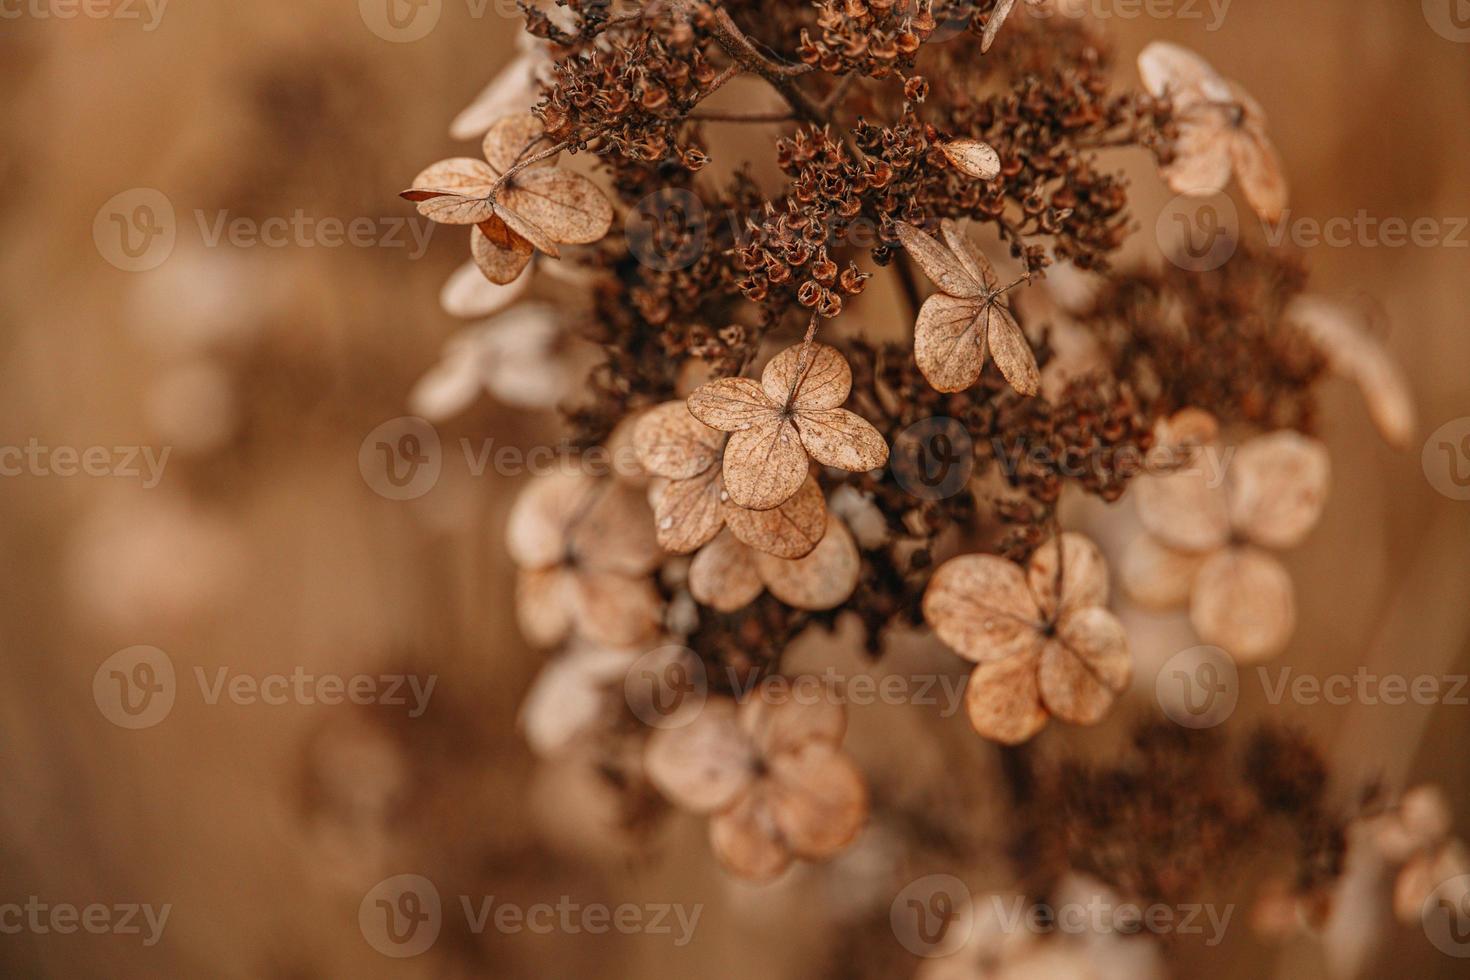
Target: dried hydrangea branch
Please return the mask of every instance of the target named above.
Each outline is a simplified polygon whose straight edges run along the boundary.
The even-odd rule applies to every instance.
[[[712,16],[711,29],[716,41],[733,60],[743,68],[762,77],[784,98],[798,117],[813,122],[825,122],[829,115],[794,83],[794,79],[814,70],[814,66],[802,64],[792,65],[778,63],[761,53],[750,38],[742,31],[722,6],[708,8]],[[691,0],[681,0],[681,6],[692,13],[699,8]]]

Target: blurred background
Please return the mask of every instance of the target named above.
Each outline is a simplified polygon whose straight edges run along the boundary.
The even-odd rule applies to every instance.
[[[394,40],[371,0],[261,0],[248,4],[96,4],[68,18],[69,3],[29,0],[1,6],[0,283],[0,445],[37,450],[0,484],[0,638],[8,674],[0,696],[0,902],[172,906],[163,936],[21,930],[0,935],[0,967],[7,976],[718,976],[909,975],[919,962],[882,932],[894,886],[913,876],[877,831],[839,862],[760,889],[728,881],[710,859],[701,820],[675,815],[636,847],[586,766],[536,764],[515,726],[517,708],[543,660],[518,637],[502,529],[516,480],[471,473],[452,448],[434,490],[412,501],[390,500],[363,479],[358,453],[377,426],[406,412],[406,396],[459,325],[438,307],[439,288],[468,255],[463,234],[428,227],[396,195],[427,162],[475,150],[447,137],[448,123],[513,55],[520,21],[496,5],[444,0],[436,26],[416,41]],[[1416,392],[1421,429],[1410,452],[1393,452],[1373,433],[1356,391],[1332,382],[1323,418],[1334,465],[1332,500],[1311,539],[1290,556],[1301,622],[1285,664],[1319,674],[1356,669],[1439,675],[1470,671],[1470,504],[1437,491],[1418,449],[1439,426],[1470,414],[1470,253],[1461,217],[1470,215],[1470,47],[1444,3],[1236,3],[1163,18],[1141,16],[1133,3],[1091,2],[1118,40],[1120,83],[1133,84],[1132,57],[1153,37],[1195,48],[1266,106],[1293,185],[1294,217],[1440,218],[1459,244],[1308,248],[1317,292],[1369,298]],[[703,903],[695,941],[677,948],[666,936],[482,934],[448,928],[425,956],[391,961],[366,942],[357,917],[365,893],[400,872],[432,878],[449,905],[460,894],[518,901]],[[1240,714],[1289,716],[1325,745],[1341,782],[1443,783],[1470,831],[1469,715],[1465,707],[1268,705],[1258,685],[1245,686]],[[916,707],[856,710],[847,745],[876,784],[897,797],[942,783],[967,832],[993,834],[997,757],[956,718]],[[385,705],[269,704],[207,693],[219,679],[293,673],[437,677],[428,711]],[[177,678],[173,708],[155,725],[99,710],[104,660],[140,645],[163,651]],[[1270,947],[1240,928],[1222,948],[1182,950],[1188,976],[1321,976],[1322,946],[1307,939]],[[556,439],[556,419],[479,402],[438,434],[528,448]],[[1439,954],[1416,928],[1388,927],[1367,976],[1463,976],[1461,962]],[[1177,624],[1139,616],[1139,711],[1147,707],[1159,663],[1191,641]],[[1154,219],[1169,198],[1146,160],[1120,156],[1136,189],[1137,255],[1155,251]],[[359,244],[334,245],[323,219],[364,220]],[[229,233],[240,219],[289,231],[267,243]],[[885,324],[881,290],[857,310],[866,323]],[[809,651],[810,664],[841,662],[840,643]],[[57,448],[93,453],[94,476]],[[173,240],[161,265],[150,242]]]

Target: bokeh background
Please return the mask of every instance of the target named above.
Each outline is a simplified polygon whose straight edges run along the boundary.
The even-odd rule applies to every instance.
[[[161,942],[120,935],[0,934],[0,967],[7,976],[716,976],[907,975],[917,963],[880,932],[898,865],[883,841],[865,842],[852,858],[763,889],[729,883],[713,866],[699,821],[675,816],[643,847],[612,826],[598,784],[577,768],[536,765],[515,728],[516,710],[542,659],[517,636],[501,528],[517,482],[449,466],[428,496],[398,503],[373,492],[358,470],[359,446],[381,422],[403,414],[407,393],[458,325],[437,307],[438,288],[466,255],[464,236],[440,228],[418,259],[410,247],[211,246],[195,216],[412,219],[395,195],[425,163],[472,149],[447,138],[447,124],[511,56],[519,24],[495,6],[445,0],[437,28],[410,44],[374,34],[354,0],[168,4],[151,30],[149,7],[112,3],[110,17],[54,17],[63,5],[27,0],[0,19],[0,243],[0,416],[5,446],[172,447],[162,480],[29,474],[0,478],[0,901],[172,904]],[[1287,661],[1299,671],[1470,672],[1470,505],[1437,492],[1421,464],[1418,441],[1470,410],[1470,234],[1453,247],[1320,246],[1306,251],[1318,292],[1370,299],[1419,401],[1419,439],[1406,454],[1385,447],[1347,384],[1330,385],[1323,419],[1334,462],[1334,492],[1322,524],[1288,562],[1297,583],[1300,625]],[[1470,215],[1470,44],[1436,31],[1418,2],[1235,0],[1221,19],[1138,16],[1133,4],[1094,2],[1118,40],[1120,77],[1147,40],[1164,37],[1197,49],[1266,105],[1293,184],[1294,215],[1452,218]],[[536,901],[705,903],[696,940],[681,949],[659,936],[444,935],[430,954],[399,962],[379,956],[358,930],[358,903],[374,882],[402,871],[430,876],[443,892]],[[1392,786],[1442,782],[1470,832],[1470,715],[1465,707],[1267,705],[1255,686],[1244,692],[1241,717],[1271,711],[1299,722],[1323,742],[1343,783],[1377,776]],[[976,834],[993,833],[996,757],[955,718],[898,707],[855,712],[848,745],[878,784],[897,794],[942,791]],[[343,706],[206,704],[192,673],[432,673],[439,678],[428,713]],[[113,653],[142,643],[167,651],[179,674],[179,700],[161,725],[130,732],[104,718],[92,696],[93,673]],[[140,188],[161,190],[178,214],[176,247],[158,269],[129,273],[109,262],[94,240],[94,220],[111,198]],[[1182,951],[1183,976],[1320,976],[1321,944],[1263,945],[1241,929],[1220,949]],[[529,448],[555,438],[555,419],[481,403],[440,432]],[[1390,927],[1367,976],[1463,976],[1463,963],[1437,954],[1417,929]],[[1136,181],[1137,253],[1154,250],[1153,219],[1168,199],[1145,160],[1120,157]],[[1162,639],[1140,653],[1140,701],[1172,648]],[[857,314],[884,325],[881,289]],[[843,662],[837,649],[812,649],[810,663]]]

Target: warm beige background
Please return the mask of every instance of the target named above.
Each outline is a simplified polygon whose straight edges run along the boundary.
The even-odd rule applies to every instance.
[[[151,34],[132,21],[0,20],[3,144],[0,148],[0,409],[6,445],[158,444],[143,408],[170,360],[148,336],[223,324],[241,332],[221,357],[239,399],[243,431],[225,451],[195,459],[178,450],[155,491],[121,479],[6,478],[0,485],[0,635],[7,675],[0,701],[0,899],[174,904],[163,942],[144,950],[136,937],[0,935],[3,972],[16,976],[574,976],[800,976],[910,969],[888,937],[847,933],[821,923],[844,890],[810,874],[768,895],[721,883],[694,822],[675,820],[653,858],[577,854],[565,804],[532,810],[532,763],[513,727],[513,712],[539,661],[514,633],[500,533],[510,487],[455,471],[424,501],[397,505],[368,492],[355,467],[359,442],[381,421],[401,413],[405,392],[454,326],[436,307],[437,287],[466,252],[462,235],[441,231],[421,262],[389,249],[201,251],[194,209],[247,215],[406,216],[394,194],[421,165],[456,151],[444,128],[509,53],[514,23],[448,0],[440,27],[418,44],[390,44],[367,31],[352,0],[259,0],[250,4],[174,3]],[[1267,106],[1294,185],[1293,212],[1309,216],[1470,216],[1470,48],[1432,33],[1415,1],[1234,2],[1216,33],[1199,21],[1115,19],[1125,66],[1151,36],[1193,45]],[[1300,670],[1466,671],[1470,508],[1434,492],[1415,452],[1397,455],[1376,440],[1354,392],[1334,384],[1323,415],[1336,469],[1333,502],[1308,544],[1292,556],[1302,622],[1289,661]],[[110,653],[137,643],[165,648],[179,667],[268,672],[412,670],[440,675],[429,718],[403,726],[407,770],[389,843],[369,818],[358,836],[314,817],[306,773],[317,758],[352,787],[352,758],[383,761],[369,727],[349,708],[205,706],[191,683],[162,726],[128,733],[102,719],[89,696],[93,671]],[[697,941],[682,951],[657,938],[446,937],[429,957],[389,963],[366,946],[356,927],[357,900],[374,880],[403,870],[520,902],[573,893],[588,901],[706,901]],[[1420,399],[1422,435],[1470,410],[1467,248],[1321,248],[1309,254],[1321,290],[1375,297]],[[1283,708],[1326,740],[1344,771],[1447,783],[1470,830],[1466,708]],[[986,779],[994,757],[955,720],[899,709],[858,714],[850,744],[877,781]],[[129,276],[105,264],[91,242],[92,217],[112,195],[141,185],[164,190],[182,216],[178,251],[160,271]],[[1318,955],[1305,943],[1281,956],[1236,934],[1227,951],[1185,952],[1188,976],[1316,975]],[[528,445],[547,439],[550,424],[482,406],[442,431]],[[1461,976],[1411,929],[1395,931],[1375,976]],[[1134,160],[1143,246],[1166,195]],[[348,747],[322,749],[324,732],[338,732]]]

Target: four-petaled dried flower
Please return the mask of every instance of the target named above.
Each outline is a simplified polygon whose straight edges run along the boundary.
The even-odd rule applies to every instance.
[[[724,488],[723,461],[728,435],[693,418],[685,401],[674,401],[656,407],[641,416],[633,432],[633,446],[642,467],[656,478],[650,489],[659,544],[673,554],[688,554],[709,543],[726,525],[743,544],[783,559],[799,559],[812,552],[826,531],[827,521],[825,502],[816,481],[808,476],[796,494],[775,508],[756,512],[731,503]]]
[[[637,650],[618,650],[577,644],[571,651],[552,660],[541,670],[521,706],[519,724],[533,751],[546,758],[558,755],[584,739],[594,736],[615,717],[615,710],[623,700],[626,675],[641,656]]]
[[[483,274],[494,283],[511,283],[521,274],[536,249],[554,258],[560,256],[559,245],[595,243],[607,234],[613,218],[612,204],[587,177],[554,166],[554,154],[526,163],[551,150],[540,120],[529,113],[504,117],[491,126],[483,142],[485,161],[455,157],[435,164],[424,170],[401,196],[416,203],[421,214],[441,224],[474,225],[471,253]]]
[[[1462,841],[1451,836],[1453,817],[1443,791],[1435,785],[1421,785],[1404,793],[1397,806],[1366,821],[1371,843],[1380,856],[1398,867],[1393,896],[1394,913],[1406,924],[1419,924],[1426,903],[1432,898],[1444,901],[1457,909],[1470,894],[1465,881],[1470,872],[1470,858]]]
[[[1190,450],[1191,462],[1169,473],[1143,475],[1135,482],[1138,515],[1147,532],[1132,540],[1122,562],[1124,587],[1132,597],[1144,604],[1166,609],[1189,601],[1191,622],[1202,641],[1222,647],[1243,661],[1258,661],[1279,654],[1290,638],[1295,622],[1293,586],[1285,567],[1265,549],[1293,548],[1306,537],[1323,512],[1331,470],[1326,449],[1319,442],[1288,429],[1248,439],[1232,457],[1220,451],[1214,419],[1200,410],[1186,409],[1161,426],[1160,445]]]
[[[522,631],[535,646],[553,646],[572,635],[611,647],[631,647],[651,640],[659,630],[663,603],[648,576],[664,557],[655,540],[651,515],[639,488],[614,480],[596,478],[583,473],[557,473],[537,478],[526,486],[512,509],[507,528],[507,548],[520,570],[516,599]]]
[[[887,463],[888,448],[881,435],[865,420],[842,407],[852,388],[852,372],[844,356],[826,344],[796,345],[774,356],[764,369],[760,383],[746,378],[721,379],[698,388],[688,399],[689,412],[703,423],[731,434],[724,453],[723,474],[726,491],[737,505],[754,511],[776,508],[796,494],[808,477],[810,459],[832,467],[859,473],[879,468]]]
[[[553,307],[542,304],[524,304],[499,316],[460,331],[446,342],[441,360],[420,379],[408,397],[410,411],[432,422],[444,421],[466,410],[486,391],[507,405],[531,409],[553,408],[569,390],[573,380],[570,368],[557,357],[556,345],[561,335],[559,316]]]
[[[1194,196],[1208,196],[1222,191],[1234,173],[1250,205],[1262,219],[1274,223],[1280,220],[1289,196],[1281,162],[1267,134],[1264,110],[1250,95],[1233,82],[1224,79],[1207,62],[1188,50],[1166,42],[1153,42],[1139,55],[1138,66],[1144,85],[1153,96],[1170,100],[1179,134],[1173,149],[1174,159],[1162,172],[1174,192]]]
[[[774,691],[767,681],[740,706],[728,698],[711,698],[692,722],[682,727],[657,730],[650,738],[645,755],[648,777],[668,798],[690,811],[712,814],[709,837],[719,862],[739,876],[757,880],[770,880],[788,867],[792,859],[823,860],[842,850],[855,839],[867,820],[867,789],[858,768],[840,748],[846,725],[845,710],[832,691],[821,691],[815,698]]]
[[[854,537],[843,521],[828,512],[820,542],[805,556],[789,560],[752,548],[730,533],[721,534],[700,550],[689,567],[689,590],[695,600],[720,612],[732,612],[746,606],[766,590],[790,607],[810,611],[824,611],[838,607],[852,595],[860,579],[861,559]]]
[[[941,224],[944,245],[910,224],[901,222],[896,225],[901,243],[941,292],[930,297],[920,310],[914,334],[914,357],[925,378],[939,392],[960,392],[975,384],[981,374],[987,355],[993,356],[1004,377],[1016,391],[1026,396],[1038,393],[1041,378],[1034,353],[1006,303],[1005,295],[1010,286],[1002,288],[989,261],[952,221],[945,219]]]
[[[1081,535],[1068,532],[1038,548],[1026,569],[994,555],[964,555],[946,562],[934,574],[923,600],[924,617],[946,645],[978,664],[967,688],[967,707],[972,724],[981,735],[1008,744],[1019,744],[1036,735],[1052,715],[1071,723],[1089,725],[1100,721],[1131,679],[1131,658],[1122,624],[1103,606],[1108,596],[1108,568],[1096,545]]]

